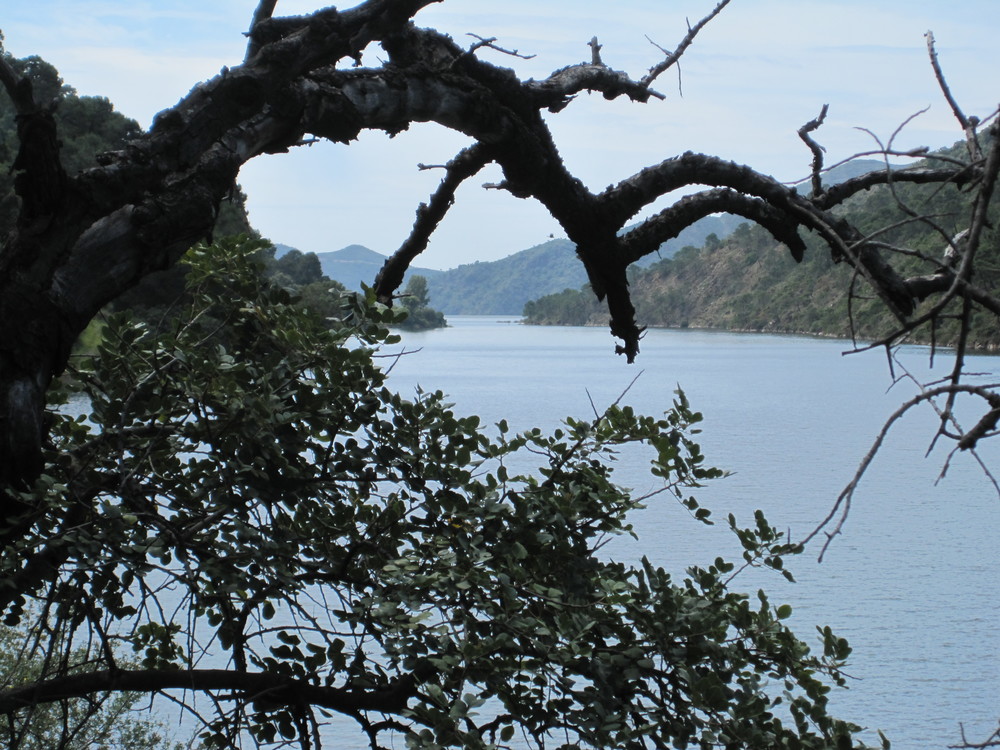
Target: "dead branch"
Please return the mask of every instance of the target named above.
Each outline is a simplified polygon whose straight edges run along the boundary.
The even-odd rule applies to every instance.
[[[484,48],[488,48],[506,55],[526,60],[535,58],[535,54],[529,55],[520,54],[518,50],[509,50],[495,44],[497,37],[485,38],[473,33],[467,34],[478,41],[468,50],[468,54],[472,54],[479,49]]]
[[[925,390],[904,403],[886,420],[851,480],[840,494],[826,517],[800,542],[804,547],[822,532],[826,538],[819,555],[820,562],[836,536],[840,534],[849,515],[854,494],[857,488],[880,449],[893,425],[913,407],[941,396],[948,396],[953,393],[962,393],[976,396],[984,400],[991,407],[986,417],[991,417],[997,411],[993,424],[1000,419],[1000,396],[990,386],[979,386],[951,384],[941,387]],[[962,437],[973,435],[974,439],[969,447],[973,447],[978,437],[973,429]],[[825,530],[834,522],[836,518],[836,522],[831,530]],[[981,424],[988,420],[985,416]]]
[[[249,39],[244,59],[244,63],[248,61],[258,53],[261,47],[261,42],[254,37],[254,32],[259,25],[271,18],[278,0],[261,0],[254,12],[249,29],[246,35]]]
[[[587,45],[591,47],[592,55],[592,65],[599,66],[604,64],[601,58],[600,52],[603,46],[598,43],[598,38],[594,36]]]
[[[565,108],[576,94],[584,91],[601,92],[607,100],[614,99],[620,96],[626,96],[633,101],[644,103],[651,97],[662,100],[664,95],[633,80],[624,72],[614,70],[603,64],[578,64],[557,70],[544,80],[524,82],[525,87],[540,104],[555,113]]]
[[[673,52],[668,53],[662,61],[650,69],[647,74],[640,80],[640,84],[648,88],[656,78],[675,64],[693,42],[700,31],[728,5],[730,0],[721,0],[712,11],[692,27],[688,23],[688,31]]]
[[[419,205],[415,222],[408,238],[392,256],[385,261],[374,282],[374,292],[381,303],[391,306],[393,294],[402,283],[406,271],[419,253],[426,249],[430,237],[454,202],[455,192],[464,181],[480,171],[491,160],[490,149],[480,143],[464,150],[445,165],[446,175],[428,203]]]
[[[810,149],[813,154],[812,171],[812,198],[818,198],[824,193],[821,176],[823,169],[823,155],[824,149],[809,135],[821,126],[825,119],[829,108],[829,104],[824,104],[819,115],[801,127],[798,131],[798,135]]]
[[[1000,727],[982,742],[975,742],[967,739],[966,733],[964,725],[960,723],[960,728],[961,744],[950,745],[949,748],[965,750],[982,750],[993,747],[1000,747]]]
[[[925,35],[930,62],[935,76],[942,93],[965,134],[971,157],[975,160],[981,159],[981,152],[976,133],[976,129],[980,120],[976,117],[967,117],[952,94],[940,65],[935,45],[933,33],[929,30]]]
[[[685,196],[672,205],[644,221],[620,237],[622,248],[622,262],[629,264],[656,251],[665,242],[678,236],[682,230],[703,217],[718,213],[731,213],[751,220],[767,229],[776,240],[786,246],[797,261],[801,261],[805,251],[805,245],[798,233],[798,223],[789,220],[787,215],[771,206],[765,201],[728,188],[724,188]]]

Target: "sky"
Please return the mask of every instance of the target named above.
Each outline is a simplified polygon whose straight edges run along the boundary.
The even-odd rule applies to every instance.
[[[792,182],[808,175],[811,156],[795,132],[829,103],[827,122],[815,137],[827,150],[828,164],[877,147],[873,135],[887,142],[906,120],[926,108],[895,137],[897,149],[947,146],[962,137],[928,64],[925,32],[933,30],[941,63],[953,92],[966,114],[987,117],[1000,104],[1000,90],[990,72],[1000,69],[1000,1],[984,0],[736,0],[702,31],[676,68],[657,82],[666,99],[639,104],[584,94],[549,122],[568,168],[594,190],[601,190],[646,166],[689,150],[715,154]],[[50,61],[81,95],[107,96],[119,110],[147,128],[155,114],[184,96],[195,84],[242,61],[253,0],[0,0],[0,24],[6,49],[17,57],[37,54]],[[418,125],[393,139],[373,131],[349,145],[323,143],[251,161],[240,174],[253,225],[270,240],[321,253],[357,243],[388,255],[407,237],[417,205],[433,192],[442,173],[417,170],[417,163],[442,164],[469,143],[465,137],[435,125]],[[498,44],[535,57],[525,61],[486,51],[483,57],[534,79],[591,56],[587,41],[598,35],[605,64],[640,78],[662,55],[647,39],[673,49],[688,27],[713,9],[716,0],[447,0],[418,13],[416,22],[449,33],[461,44],[471,44],[469,33],[498,38]],[[499,180],[499,170],[483,171],[460,189],[456,204],[415,265],[444,269],[471,262],[494,260],[562,235],[560,227],[539,205],[481,186]],[[276,15],[303,14],[323,6],[310,0],[279,0]],[[365,63],[377,64],[379,50],[373,49]]]

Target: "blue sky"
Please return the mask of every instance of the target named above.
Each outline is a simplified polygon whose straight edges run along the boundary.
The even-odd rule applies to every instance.
[[[968,114],[989,115],[1000,101],[1000,89],[988,90],[987,74],[1000,68],[1000,3],[995,0],[736,0],[704,31],[682,60],[679,92],[677,72],[669,71],[658,84],[667,101],[639,105],[584,95],[550,122],[568,166],[592,188],[601,189],[647,165],[688,150],[715,153],[791,181],[807,175],[810,157],[795,132],[829,102],[831,115],[817,137],[827,148],[830,162],[875,146],[865,127],[886,140],[909,115],[930,107],[897,137],[900,148],[949,145],[960,137],[928,65],[924,33],[933,29],[941,61],[957,98]],[[174,103],[196,83],[242,61],[245,30],[257,0],[9,0],[0,7],[0,24],[8,51],[18,56],[41,54],[82,94],[108,96],[118,109],[147,126],[157,111]],[[318,253],[357,243],[388,254],[405,238],[418,203],[432,192],[441,174],[416,170],[416,163],[442,163],[466,144],[464,138],[434,125],[416,127],[394,139],[372,132],[350,146],[322,144],[251,162],[241,174],[254,225],[271,239]],[[446,0],[419,13],[417,22],[448,32],[461,42],[468,32],[497,37],[502,45],[537,55],[530,62],[492,56],[524,77],[543,77],[556,68],[589,58],[588,39],[598,35],[606,64],[639,76],[660,57],[645,35],[671,49],[692,22],[709,12],[716,0]],[[486,172],[461,189],[458,202],[417,264],[440,268],[502,257],[562,233],[539,205],[479,187],[499,176]],[[278,14],[306,13],[320,6],[308,0],[278,0]]]

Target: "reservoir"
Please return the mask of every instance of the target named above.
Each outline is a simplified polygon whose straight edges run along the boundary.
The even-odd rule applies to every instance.
[[[747,526],[755,509],[762,508],[771,524],[802,540],[829,513],[839,493],[851,479],[886,419],[918,390],[905,371],[923,382],[948,375],[953,361],[946,351],[937,353],[932,364],[929,348],[906,347],[891,371],[881,350],[844,356],[850,342],[817,338],[679,330],[648,330],[634,366],[613,354],[614,341],[606,329],[522,326],[515,318],[452,317],[449,329],[407,334],[391,352],[406,351],[392,365],[389,383],[406,397],[418,386],[447,393],[458,414],[480,414],[486,426],[506,418],[513,429],[554,429],[565,416],[587,417],[618,399],[656,417],[669,408],[679,386],[705,418],[700,442],[709,463],[732,473],[697,492],[697,498],[722,522],[710,527],[697,523],[672,499],[655,500],[633,520],[640,541],[618,538],[606,554],[624,562],[646,557],[674,572],[709,563],[719,554],[739,560],[739,547],[723,520],[731,511]],[[750,570],[732,584],[738,590],[768,589],[773,606],[788,602],[795,610],[790,623],[804,641],[819,646],[815,626],[828,625],[852,644],[849,688],[831,694],[832,714],[870,728],[866,741],[878,745],[875,729],[881,729],[897,748],[942,748],[960,743],[960,723],[971,741],[985,741],[1000,719],[1000,611],[996,543],[1000,527],[1000,497],[995,486],[970,454],[956,454],[940,480],[952,444],[943,440],[925,457],[938,421],[925,405],[899,419],[858,489],[848,518],[820,564],[820,538],[788,564],[798,582],[789,583],[773,572]],[[649,456],[624,455],[616,481],[643,493],[659,486],[646,470]],[[980,383],[1000,381],[998,357],[971,357],[967,368]],[[979,456],[990,470],[1000,473],[1000,440],[983,442]],[[958,414],[967,429],[983,414],[979,406]],[[343,744],[352,740],[339,731],[329,738]]]

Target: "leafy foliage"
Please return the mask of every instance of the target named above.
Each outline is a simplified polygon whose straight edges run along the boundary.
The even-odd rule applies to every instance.
[[[296,249],[291,249],[280,257],[275,258],[275,247],[266,247],[261,252],[265,261],[264,276],[273,284],[280,286],[295,297],[297,304],[324,318],[333,318],[339,313],[340,296],[345,290],[344,285],[327,277],[323,272],[318,256],[314,253],[303,253]]]
[[[94,700],[36,705],[24,711],[9,715],[7,721],[0,723],[0,741],[5,747],[29,750],[111,750],[125,748],[132,750],[162,750],[171,746],[163,738],[163,728],[137,705],[143,696],[133,693],[121,693],[113,696],[96,696]],[[5,689],[35,682],[46,670],[45,661],[60,652],[61,644],[52,643],[43,631],[0,626],[0,684]],[[35,621],[46,619],[33,612]],[[83,662],[82,654],[78,654],[74,661]],[[177,743],[174,750],[181,750],[181,745]]]
[[[289,293],[261,278],[260,241],[231,240],[192,250],[187,260],[190,310],[158,331],[122,314],[109,320],[99,355],[78,368],[90,402],[88,419],[55,413],[49,466],[32,493],[45,501],[18,554],[4,556],[4,578],[54,608],[49,628],[60,638],[86,645],[46,664],[34,688],[0,691],[0,711],[17,714],[22,701],[65,692],[72,672],[86,662],[107,684],[158,693],[181,687],[221,692],[202,739],[210,746],[229,747],[249,733],[254,742],[317,741],[315,728],[332,710],[353,717],[374,746],[397,734],[414,747],[506,747],[515,735],[532,747],[566,742],[599,747],[851,747],[852,727],[827,715],[827,695],[850,648],[826,629],[822,654],[815,654],[783,624],[791,609],[731,590],[734,564],[720,559],[679,579],[643,560],[635,568],[599,552],[610,535],[634,534],[627,514],[647,502],[672,497],[705,523],[711,516],[689,492],[722,473],[708,466],[695,439],[700,418],[681,393],[663,418],[645,417],[618,403],[592,422],[570,419],[550,436],[536,429],[513,435],[504,422],[487,431],[476,417],[457,416],[440,392],[423,392],[410,402],[389,389],[374,357],[396,319],[393,312],[348,295],[333,325],[293,303]],[[745,550],[745,563],[784,570],[783,557],[798,551],[759,515],[748,529],[729,519]],[[614,458],[622,449],[646,449],[664,489],[654,498],[637,499],[613,481]],[[112,661],[122,649],[142,660],[137,670]],[[30,617],[31,607],[7,612],[9,621]]]

